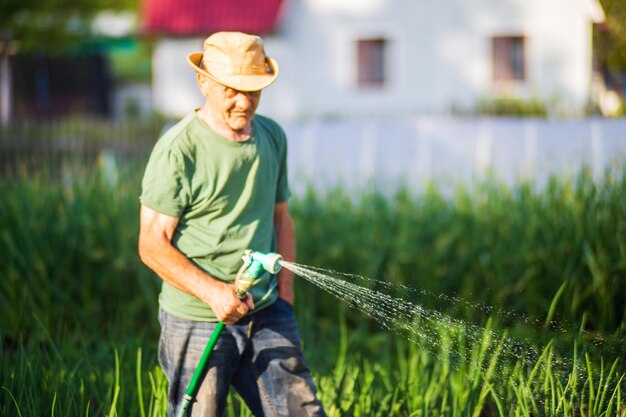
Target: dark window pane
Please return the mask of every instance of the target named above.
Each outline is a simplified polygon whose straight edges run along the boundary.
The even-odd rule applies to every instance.
[[[383,39],[373,39],[369,40],[357,40],[358,84],[360,87],[371,86],[380,86],[384,84],[385,80],[385,67],[384,58],[386,41]]]
[[[525,74],[524,38],[520,36],[512,36],[510,37],[495,37],[492,39],[493,53],[493,78],[498,81],[515,80],[525,80]]]

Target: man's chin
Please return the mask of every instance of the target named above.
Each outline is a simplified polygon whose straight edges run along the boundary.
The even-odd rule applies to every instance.
[[[242,118],[234,118],[236,119],[230,121],[229,125],[232,130],[238,132],[240,132],[246,129],[250,124],[251,123],[251,119],[249,119],[241,117]]]

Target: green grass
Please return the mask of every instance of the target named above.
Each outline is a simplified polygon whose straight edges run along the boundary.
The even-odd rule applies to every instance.
[[[420,196],[405,190],[388,197],[375,192],[355,197],[342,190],[325,193],[310,192],[290,203],[297,228],[299,263],[357,274],[395,284],[411,286],[413,301],[466,324],[477,333],[441,326],[427,329],[437,342],[410,343],[399,333],[390,332],[305,281],[297,278],[297,310],[306,354],[328,416],[624,416],[626,306],[626,168],[618,168],[597,182],[585,170],[575,179],[553,179],[542,191],[523,183],[511,188],[490,181],[445,197],[434,186]],[[137,251],[139,175],[136,169],[122,172],[116,185],[94,174],[71,179],[28,177],[0,183],[0,416],[165,416],[165,381],[156,361],[158,279],[139,263]],[[250,416],[237,396],[230,396],[227,416]],[[527,357],[512,349],[511,339],[538,352]],[[411,323],[424,331],[425,323]]]

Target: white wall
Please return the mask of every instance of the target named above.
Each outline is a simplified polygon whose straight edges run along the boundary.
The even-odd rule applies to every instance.
[[[202,98],[197,87],[195,73],[187,62],[187,55],[202,50],[203,38],[183,39],[163,39],[156,44],[153,54],[153,102],[156,110],[168,116],[181,117],[202,104]]]
[[[587,8],[589,2],[578,0],[551,0],[533,10],[533,19],[530,26],[533,36],[532,40],[534,69],[533,87],[542,92],[548,98],[554,97],[559,99],[563,112],[568,113],[576,112],[585,107],[590,99],[592,74],[592,24]]]
[[[523,35],[527,37],[527,81],[513,88],[513,92],[522,97],[540,96],[546,100],[561,100],[563,113],[572,114],[580,112],[589,99],[591,76],[591,24],[589,6],[592,0],[285,0],[280,31],[272,36],[265,36],[266,51],[280,62],[280,76],[276,83],[264,92],[259,111],[284,121],[318,118],[397,116],[403,114],[448,113],[453,105],[470,108],[479,98],[499,93],[492,80],[491,37],[495,35]],[[203,39],[162,41],[155,50],[154,101],[158,109],[169,114],[183,114],[198,101],[193,73],[186,64],[186,54],[199,49]],[[356,85],[356,39],[379,36],[388,40],[388,83],[381,89],[359,90]]]

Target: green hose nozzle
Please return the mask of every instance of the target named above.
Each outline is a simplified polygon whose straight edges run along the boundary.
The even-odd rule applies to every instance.
[[[242,258],[244,262],[237,275],[235,283],[236,283],[236,289],[235,294],[241,298],[245,297],[246,293],[255,283],[257,279],[261,274],[263,270],[265,270],[273,274],[277,273],[281,268],[282,256],[276,253],[267,253],[257,252],[250,250],[246,250]]]

